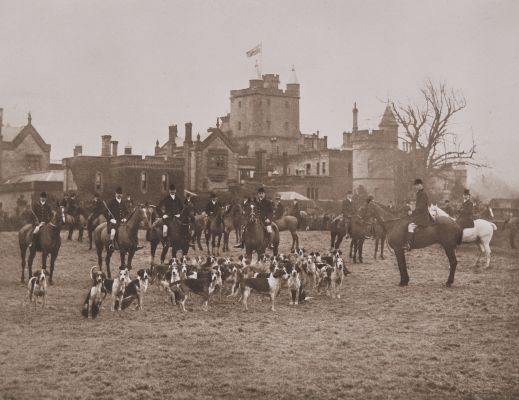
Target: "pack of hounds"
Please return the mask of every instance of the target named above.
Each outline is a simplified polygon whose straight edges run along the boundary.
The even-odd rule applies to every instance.
[[[114,279],[110,279],[95,265],[90,270],[91,286],[88,291],[81,312],[84,318],[97,318],[106,298],[109,297],[111,311],[122,311],[136,301],[136,309],[142,309],[144,295],[150,285],[155,285],[164,297],[164,302],[179,306],[182,311],[186,311],[185,304],[192,294],[200,296],[203,302],[202,309],[207,311],[212,297],[217,295],[221,301],[224,291],[228,297],[237,299],[242,302],[244,309],[248,310],[248,298],[252,292],[268,295],[271,301],[271,310],[275,312],[275,302],[282,288],[287,288],[290,305],[298,305],[313,298],[306,295],[309,290],[318,295],[323,293],[333,298],[340,298],[344,278],[349,272],[339,249],[325,256],[317,252],[308,253],[303,249],[296,249],[292,254],[267,257],[263,255],[253,264],[241,255],[236,261],[231,258],[202,257],[204,256],[174,258],[167,264],[154,265],[150,268],[138,270],[136,276],[131,277],[131,271],[125,268],[120,270]],[[42,302],[42,307],[45,306],[47,291],[47,272],[42,270],[35,273],[28,283],[28,300],[35,306],[39,298]]]

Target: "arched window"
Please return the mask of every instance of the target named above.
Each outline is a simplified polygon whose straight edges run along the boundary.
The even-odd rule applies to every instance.
[[[161,179],[161,183],[162,191],[166,191],[168,190],[169,182],[169,177],[167,173],[163,173]]]
[[[94,181],[95,187],[95,191],[97,192],[101,192],[103,188],[103,186],[102,173],[98,171],[95,175],[95,183]]]
[[[241,121],[238,121],[238,130],[241,130]]]
[[[140,185],[141,191],[142,193],[146,193],[148,188],[148,184],[147,173],[148,172],[142,171],[140,175]]]

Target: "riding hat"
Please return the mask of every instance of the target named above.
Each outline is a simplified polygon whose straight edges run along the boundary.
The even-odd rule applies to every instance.
[[[116,194],[121,194],[122,196],[123,192],[123,191],[121,187],[117,187],[115,191]]]
[[[261,188],[258,188],[257,192],[260,193],[265,193],[265,189],[263,187],[259,187]]]
[[[218,195],[214,192],[211,192],[210,195],[211,198],[216,198],[217,196]]]
[[[99,193],[95,192],[94,195],[95,198],[99,198],[100,197]]]
[[[374,201],[374,197],[371,195],[369,195],[366,199],[366,203],[368,203],[372,201],[373,199]]]
[[[176,188],[174,184],[170,184],[169,186],[169,190],[176,190]]]
[[[281,195],[277,194],[275,198],[277,200],[281,200]]]
[[[466,195],[470,195],[470,190],[468,189],[464,189],[464,193],[462,194]]]
[[[423,184],[423,181],[420,179],[415,179],[414,184],[415,185]]]
[[[350,190],[346,192],[346,195],[352,195],[352,191]]]
[[[45,192],[41,192],[40,195],[41,198],[47,198],[47,193]]]

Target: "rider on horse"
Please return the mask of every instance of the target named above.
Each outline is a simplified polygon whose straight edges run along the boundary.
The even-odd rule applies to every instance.
[[[69,198],[68,201],[66,212],[70,215],[76,218],[79,212],[79,206],[78,202],[76,198],[76,194],[75,193],[71,193]]]
[[[272,227],[271,225],[274,213],[273,203],[268,199],[266,197],[265,191],[263,187],[258,188],[258,201],[257,199],[258,208],[262,221],[267,233],[268,242],[270,247],[272,247]]]
[[[164,198],[159,204],[157,211],[159,215],[163,221],[163,244],[167,246],[168,227],[168,223],[164,220],[174,217],[179,218],[181,213],[183,209],[183,205],[180,199],[176,194],[176,188],[174,184],[169,184],[169,195]]]
[[[474,207],[471,198],[469,189],[464,189],[463,199],[463,203],[461,208],[458,213],[458,217],[456,221],[462,230],[466,228],[474,228]]]
[[[87,223],[87,227],[90,232],[93,228],[92,224],[94,220],[104,213],[104,209],[103,204],[98,193],[94,193],[94,197],[90,208],[91,209],[91,213],[88,218]]]
[[[109,247],[112,251],[114,248],[114,243],[118,226],[122,223],[127,222],[128,211],[122,198],[123,196],[123,192],[121,187],[117,187],[115,193],[115,197],[111,199],[107,206],[108,207],[104,210],[107,221],[107,230],[110,235],[110,242]]]
[[[206,232],[209,232],[210,228],[211,221],[209,217],[214,217],[218,215],[218,212],[221,206],[220,202],[219,201],[215,192],[211,192],[210,197],[210,199],[207,204],[205,208],[205,213],[207,214],[208,218],[206,222]]]
[[[36,245],[38,237],[37,235],[39,231],[42,226],[50,221],[52,217],[52,210],[50,206],[47,202],[47,196],[46,192],[41,192],[39,202],[33,204],[32,208],[33,218],[34,216],[33,223],[34,227],[31,240],[31,246]]]
[[[343,220],[347,227],[347,235],[351,237],[351,220],[352,218],[355,214],[355,208],[353,202],[353,196],[351,191],[347,191],[346,195],[346,199],[342,201],[342,212]]]
[[[422,179],[415,179],[414,184],[414,188],[416,192],[416,205],[414,209],[411,214],[411,222],[408,226],[406,249],[408,251],[410,251],[412,247],[414,239],[415,229],[418,227],[425,227],[429,225],[432,221],[428,208],[429,204],[428,196],[424,188]]]
[[[63,198],[59,201],[59,206],[64,208],[66,212],[69,204],[69,196],[68,192],[64,192],[63,194]]]
[[[277,220],[281,219],[284,216],[285,210],[284,206],[281,203],[281,196],[278,194],[275,199],[274,219]]]

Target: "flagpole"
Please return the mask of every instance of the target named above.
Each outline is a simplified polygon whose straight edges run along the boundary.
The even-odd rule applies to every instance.
[[[263,53],[262,42],[260,42],[260,55],[261,53],[260,60],[260,78],[262,78],[263,64]]]

